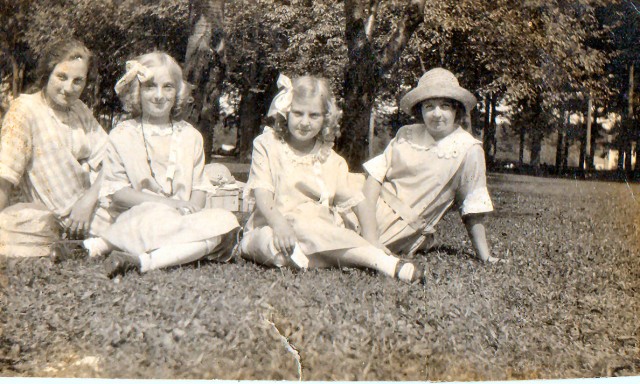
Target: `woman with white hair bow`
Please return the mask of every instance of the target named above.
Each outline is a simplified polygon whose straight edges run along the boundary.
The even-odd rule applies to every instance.
[[[142,272],[192,262],[208,255],[219,261],[229,260],[239,225],[233,213],[220,209],[204,209],[206,192],[213,192],[213,187],[204,175],[204,154],[202,136],[194,127],[180,118],[185,106],[190,102],[191,86],[183,80],[181,68],[171,56],[161,52],[150,52],[128,63],[126,73],[116,85],[116,91],[133,118],[119,123],[109,134],[111,143],[105,161],[104,179],[100,193],[102,207],[107,209],[116,221],[102,234],[101,238],[86,245],[93,254],[102,254],[114,249],[106,262],[107,274],[111,277],[135,268]]]

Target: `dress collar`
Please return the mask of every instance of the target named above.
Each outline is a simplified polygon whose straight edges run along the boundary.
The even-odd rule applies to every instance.
[[[159,125],[148,123],[139,122],[144,125],[144,133],[146,137],[153,136],[168,136],[172,135],[174,131],[180,131],[181,125],[177,122],[173,122],[166,125]]]
[[[332,143],[328,143],[317,139],[313,148],[308,154],[296,154],[294,151],[284,139],[280,137],[272,127],[265,126],[264,133],[270,133],[275,140],[279,141],[283,149],[284,155],[288,160],[295,164],[304,165],[312,165],[315,163],[324,163],[331,154],[332,147]]]
[[[426,131],[424,133],[428,143],[425,145],[415,143],[413,139],[415,130],[420,129],[425,129],[423,125],[416,124],[408,127],[405,135],[398,140],[399,143],[406,142],[409,144],[415,149],[423,151],[427,151],[433,149],[436,151],[438,158],[456,158],[462,150],[461,146],[466,140],[467,132],[460,126],[447,136],[437,141]]]

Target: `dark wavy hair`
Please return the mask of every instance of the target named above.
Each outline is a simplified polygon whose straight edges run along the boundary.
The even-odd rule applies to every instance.
[[[52,42],[45,48],[38,61],[36,71],[37,85],[42,90],[47,84],[50,76],[54,68],[61,62],[79,59],[87,61],[88,74],[88,78],[91,73],[93,56],[89,49],[80,41],[72,38],[56,40]]]
[[[322,100],[324,112],[324,117],[323,126],[320,132],[321,141],[333,145],[335,139],[339,134],[338,120],[341,115],[341,111],[337,106],[329,81],[324,78],[307,75],[296,78],[292,81],[293,91],[293,99],[320,96]],[[270,122],[279,138],[284,139],[290,134],[287,125],[287,120],[279,114]]]
[[[448,98],[444,98],[453,104],[455,112],[455,116],[454,123],[461,126],[463,129],[468,130],[471,128],[471,122],[468,114],[463,104],[457,100]],[[425,99],[415,104],[412,109],[412,113],[413,117],[422,122],[423,119],[421,109],[423,103],[429,99]]]
[[[171,117],[176,119],[181,117],[187,105],[193,101],[191,94],[193,87],[183,79],[183,73],[181,67],[173,57],[164,52],[154,51],[135,58],[140,64],[150,69],[163,66],[167,67],[176,87],[176,99],[171,111]],[[142,114],[140,96],[140,81],[133,81],[128,88],[119,95],[122,103],[125,110],[131,113],[133,118],[140,117]]]

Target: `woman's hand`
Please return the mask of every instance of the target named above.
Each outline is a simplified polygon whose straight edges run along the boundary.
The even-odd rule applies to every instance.
[[[286,221],[281,221],[272,227],[273,231],[273,242],[275,247],[277,251],[286,255],[286,256],[290,256],[294,249],[297,241],[297,238],[293,229],[290,224]]]
[[[62,219],[62,224],[71,239],[80,239],[85,237],[89,232],[91,220],[96,206],[97,200],[91,193],[85,193],[81,198],[76,201],[68,215]]]
[[[194,203],[190,201],[186,201],[173,199],[168,199],[171,206],[172,206],[181,212],[183,215],[195,213],[201,210],[202,209],[199,205]]]
[[[477,255],[478,259],[486,263],[490,263],[505,262],[505,259],[497,258],[492,256],[487,242],[484,222],[485,214],[470,214],[463,217],[463,221]]]

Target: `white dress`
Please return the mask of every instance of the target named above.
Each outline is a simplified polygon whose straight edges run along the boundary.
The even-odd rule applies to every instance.
[[[255,189],[260,188],[270,191],[274,194],[275,206],[291,225],[295,233],[302,252],[307,255],[335,250],[343,250],[371,245],[355,232],[344,227],[340,214],[356,205],[364,199],[360,189],[348,183],[348,167],[345,160],[329,147],[324,147],[318,142],[310,154],[301,156],[294,153],[286,142],[278,138],[272,128],[266,126],[264,132],[254,140],[251,168],[244,194],[251,195]],[[245,228],[244,248],[258,249],[247,242],[259,241],[252,233],[268,226],[266,219],[257,209],[250,217]]]
[[[220,209],[205,209],[193,214],[183,215],[177,210],[164,204],[146,202],[126,210],[111,201],[112,194],[127,186],[135,190],[185,201],[189,200],[193,191],[212,191],[212,186],[204,176],[204,164],[203,141],[199,132],[185,121],[174,122],[171,126],[161,129],[151,126],[144,126],[144,139],[140,121],[128,120],[117,125],[109,135],[112,144],[108,150],[104,166],[105,174],[101,190],[101,207],[107,210],[116,220],[105,232],[104,238],[119,248],[136,255],[170,245],[194,242],[226,234],[239,227],[236,217],[230,212]]]
[[[365,163],[364,168],[368,174],[382,184],[381,196],[378,201],[376,214],[380,241],[395,252],[406,252],[419,236],[433,234],[437,223],[448,210],[456,203],[461,215],[490,212],[493,208],[486,184],[484,152],[480,141],[460,127],[450,134],[438,141],[429,136],[428,145],[419,145],[413,141],[414,131],[427,129],[422,125],[416,124],[402,127],[383,153]]]

